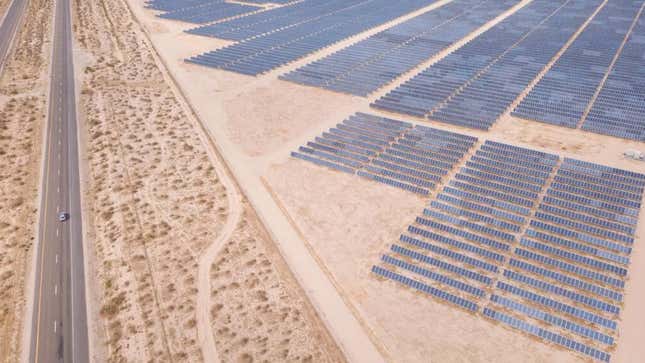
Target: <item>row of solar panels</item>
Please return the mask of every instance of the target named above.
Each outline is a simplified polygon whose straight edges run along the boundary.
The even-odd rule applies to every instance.
[[[630,76],[639,71],[645,50],[640,39],[644,21],[639,21],[640,11],[644,4],[642,0],[609,1],[600,11],[591,23],[561,56],[513,112],[514,116],[572,128],[582,127],[587,130],[642,140],[643,125],[637,126],[639,121],[645,114],[642,99],[623,97],[630,95],[639,95],[638,91],[633,94],[633,89],[622,82],[633,77],[625,77],[616,83],[616,72],[610,68],[615,57],[619,57],[615,65],[618,72],[627,71]],[[592,105],[592,101],[599,89],[603,95],[597,99],[598,107],[593,107],[588,117],[589,125],[584,124],[585,113]],[[601,83],[609,71],[610,78],[608,84],[609,88],[603,93],[604,88]],[[625,53],[619,51],[621,46],[626,39]],[[613,87],[618,85],[621,91],[612,92]],[[640,108],[640,112],[630,112],[634,108]],[[623,63],[627,64],[629,69],[624,68]],[[633,53],[634,47],[640,50]],[[631,31],[633,24],[635,32]],[[638,80],[634,85],[638,86]]]
[[[523,7],[493,27],[373,103],[374,107],[390,111],[426,117],[439,121],[473,128],[488,129],[509,107],[599,5],[602,1],[564,0],[556,1],[536,0]]]
[[[362,177],[424,195],[428,195],[442,179],[473,145],[477,138],[421,126],[413,127],[408,123],[361,113],[357,113],[301,147],[292,156],[345,172],[354,173]]]
[[[311,22],[321,17],[327,17],[331,15],[368,2],[372,0],[304,0],[286,6],[238,18],[199,27],[187,31],[188,33],[234,41],[240,41],[279,31]]]
[[[224,0],[146,0],[146,7],[150,9],[168,12],[184,9],[194,8],[213,3],[221,3],[226,1]],[[295,1],[293,0],[239,0],[238,2],[254,4],[265,4],[269,3],[278,4],[284,4]]]
[[[300,23],[257,36],[253,38],[213,51],[189,58],[187,62],[233,71],[244,74],[255,75],[263,73],[296,60],[316,51],[331,45],[348,37],[359,33],[431,4],[433,0],[402,0],[394,2],[385,0],[369,0],[364,2]]]
[[[645,141],[645,91],[645,69],[642,65],[645,58],[645,42],[642,37],[645,32],[645,18],[642,14],[628,39],[614,66],[608,76],[582,126],[584,130],[625,138]]]
[[[148,2],[147,6],[152,9],[165,11],[158,16],[162,18],[200,24],[221,20],[240,15],[257,11],[263,8],[257,5],[247,4],[233,3],[222,0],[153,0]]]
[[[604,4],[599,0],[534,0],[473,40],[373,103],[373,107],[472,128],[487,129],[492,126],[592,14],[599,9],[594,18],[513,112],[515,116],[627,138],[645,140],[645,108],[642,63],[645,47],[639,35],[645,25],[645,21],[637,16],[644,0],[617,0]],[[246,41],[190,58],[189,62],[251,75],[264,73],[355,34],[430,4],[430,0],[412,0],[396,3],[372,0],[333,1],[305,0],[287,6],[194,29],[191,33]],[[517,0],[455,0],[370,37],[351,46],[281,77],[295,82],[363,96],[373,92],[438,53],[516,4]],[[197,22],[212,21],[211,14],[220,13],[219,19],[256,10],[250,6],[216,0],[152,0],[149,7],[169,10],[163,17]],[[615,55],[619,56],[614,68],[607,70]],[[609,70],[609,77],[603,87],[599,85]],[[616,54],[624,39],[628,40],[624,49]],[[598,97],[592,106],[590,102],[598,90]]]
[[[490,293],[491,301],[513,311],[509,318],[531,326],[530,319],[548,323],[553,329],[567,331],[609,346],[613,343],[629,260],[631,240],[624,238],[634,232],[630,219],[615,218],[611,223],[597,219],[594,215],[612,213],[616,217],[636,217],[640,208],[617,210],[609,201],[626,197],[625,189],[631,190],[629,200],[641,201],[645,175],[567,158],[562,161],[555,155],[489,141],[479,147],[472,159],[479,158],[481,162],[502,163],[506,166],[478,176],[482,182],[495,180],[496,184],[479,183],[480,194],[471,193],[465,186],[474,186],[475,180],[469,180],[456,188],[448,186],[438,195],[400,238],[406,248],[395,244],[383,258],[384,265],[379,267],[474,304]],[[563,188],[555,180],[564,185],[575,185],[577,189],[568,191],[569,195],[587,198],[586,209],[577,210],[577,204],[560,203],[557,211],[553,209],[553,201],[561,198],[552,193],[539,204],[539,194],[520,199],[529,202],[527,209],[513,210],[507,207],[514,204],[513,198],[504,198],[503,204],[496,204],[499,199],[517,192],[507,188],[519,182],[526,183],[527,190],[536,190],[528,185],[538,185],[540,194]],[[604,351],[588,345],[586,350],[572,343],[562,345],[594,357],[610,357]],[[525,173],[514,173],[514,179],[505,172],[518,167],[542,173],[539,178],[524,180]],[[434,272],[468,285],[469,289],[454,282],[445,283],[436,278],[427,279]],[[539,210],[554,212],[560,217],[544,222]],[[508,224],[521,228],[502,233],[499,227]],[[506,242],[514,240],[516,235],[520,238],[519,247],[513,248]],[[625,188],[610,188],[620,182]],[[527,210],[537,206],[538,213]],[[464,166],[455,179],[468,168]],[[499,280],[495,286],[490,285],[494,279]],[[608,230],[618,230],[622,233],[612,233]],[[496,268],[506,262],[504,269]]]
[[[365,96],[393,80],[446,48],[518,3],[517,0],[498,1],[488,0],[454,0],[440,7],[412,18],[322,59],[311,63],[281,77],[283,79],[306,85],[315,86],[356,95]]]
[[[609,354],[561,335],[554,333],[511,316],[485,307],[482,312],[484,316],[488,317],[501,322],[530,334],[599,360],[608,362],[610,358]],[[543,311],[520,304],[510,299],[493,295],[491,301],[504,307],[523,313],[536,319],[563,328],[567,330],[609,345],[613,344],[613,338],[609,336],[589,329],[572,322],[561,319]],[[378,266],[372,266],[372,272],[378,275],[398,282],[422,292],[474,312],[479,311],[479,306],[473,302],[450,293],[442,289],[432,287],[419,281]]]

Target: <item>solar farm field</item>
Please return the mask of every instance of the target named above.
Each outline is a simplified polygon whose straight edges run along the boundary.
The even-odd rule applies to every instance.
[[[294,1],[128,0],[173,80],[222,156],[251,208],[257,213],[271,240],[347,361],[402,362],[589,362],[637,362],[645,353],[645,315],[640,311],[645,301],[645,221],[641,210],[645,188],[645,161],[634,156],[645,151],[645,0],[300,0]],[[235,346],[235,338],[214,329],[216,345]]]

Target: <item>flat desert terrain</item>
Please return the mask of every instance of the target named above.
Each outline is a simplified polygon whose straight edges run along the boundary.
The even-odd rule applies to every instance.
[[[124,2],[119,0],[107,0],[96,2],[74,2],[75,34],[78,44],[77,57],[81,75],[80,104],[85,129],[83,135],[87,144],[84,154],[87,160],[85,201],[90,208],[86,231],[93,282],[100,287],[92,292],[93,313],[100,317],[91,324],[92,336],[97,347],[92,358],[96,361],[214,361],[236,361],[289,359],[295,361],[343,361],[343,357],[267,237],[257,218],[240,197],[236,185],[189,109],[178,96],[156,55]]]
[[[14,38],[15,50],[5,64],[0,82],[0,204],[3,210],[0,221],[0,362],[17,362],[22,353],[20,341],[24,322],[26,304],[29,294],[25,286],[32,270],[33,247],[37,234],[38,195],[41,165],[42,142],[45,123],[47,88],[51,10],[51,3],[46,1],[31,1],[24,15],[30,19]],[[1,1],[0,14],[3,14],[10,1]]]

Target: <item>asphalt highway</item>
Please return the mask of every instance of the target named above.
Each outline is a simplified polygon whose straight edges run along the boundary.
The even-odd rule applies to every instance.
[[[15,37],[16,32],[23,16],[22,16],[26,7],[28,0],[13,0],[12,2],[6,11],[3,17],[0,14],[0,19],[2,19],[2,23],[0,25],[0,73],[3,68],[12,43]]]
[[[37,252],[36,276],[29,362],[89,362],[82,234],[77,124],[73,62],[70,0],[57,0],[55,8],[54,31],[46,144],[41,194],[41,211],[39,222],[39,240]],[[59,213],[69,213],[69,220],[59,222]]]

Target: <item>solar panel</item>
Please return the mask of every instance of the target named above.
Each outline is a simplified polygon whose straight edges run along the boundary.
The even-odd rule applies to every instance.
[[[506,277],[510,279],[553,294],[566,297],[574,301],[588,306],[598,310],[617,315],[621,311],[618,307],[604,302],[575,292],[525,275],[509,270],[505,270],[503,274]]]
[[[617,325],[615,321],[604,318],[598,315],[576,307],[562,303],[557,301],[521,288],[510,285],[498,280],[497,287],[502,290],[549,308],[559,311],[591,323],[600,325],[615,331]]]
[[[435,273],[431,271],[392,257],[387,255],[382,255],[382,261],[386,263],[415,273],[443,284],[457,289],[476,296],[480,297],[484,295],[483,290],[441,274]]]
[[[517,116],[539,121],[573,128],[577,127],[602,81],[634,20],[642,3],[641,1],[627,2],[608,2],[598,13],[591,22],[573,42],[519,105],[513,114]],[[607,33],[607,29],[614,30]]]
[[[384,0],[357,1],[353,0],[344,3],[336,1],[332,3],[337,7],[326,12],[311,13],[306,7],[304,19],[301,12],[290,13],[279,19],[268,19],[260,28],[271,27],[270,31],[257,32],[252,30],[256,25],[245,27],[238,38],[246,38],[246,40],[186,59],[187,62],[249,75],[259,75],[294,61],[349,37],[385,23],[408,13],[418,10],[431,4],[433,0],[403,0],[395,2]],[[211,28],[190,31],[197,34],[222,36],[222,33],[214,32]],[[287,26],[279,26],[285,19],[289,19]]]
[[[521,320],[514,318],[509,315],[488,308],[484,308],[483,313],[484,315],[530,334],[552,342],[564,347],[580,352],[600,361],[609,362],[610,358],[609,354],[573,340],[561,335],[556,334],[534,325],[532,325]]]
[[[490,300],[497,304],[524,314],[533,318],[565,329],[584,337],[590,338],[602,343],[609,345],[613,345],[614,341],[612,337],[568,320],[563,319],[546,312],[501,296],[495,295],[491,295]]]
[[[394,280],[403,284],[414,288],[428,294],[436,297],[445,301],[459,306],[471,311],[475,312],[478,310],[478,306],[474,302],[470,301],[436,288],[427,285],[393,272],[377,266],[372,266],[372,272],[378,275]]]
[[[466,127],[487,130],[524,90],[560,50],[577,30],[602,2],[596,1],[534,1],[520,9],[456,51],[442,59],[372,104],[373,107],[425,117],[434,120]]]
[[[293,82],[361,96],[366,96],[431,57],[444,50],[468,34],[516,4],[516,0],[499,1],[483,0],[455,0],[432,11],[426,12],[371,36],[359,42],[280,77]]]
[[[489,285],[492,281],[489,277],[462,267],[428,256],[419,253],[397,245],[391,245],[391,251],[405,256],[410,257],[430,265],[435,266],[458,275]]]

